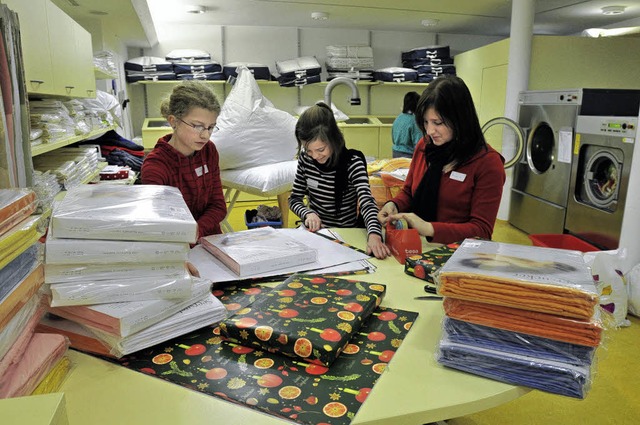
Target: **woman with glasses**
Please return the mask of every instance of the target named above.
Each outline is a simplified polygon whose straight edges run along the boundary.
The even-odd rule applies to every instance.
[[[173,129],[173,133],[160,138],[153,149],[144,160],[141,171],[141,180],[143,184],[166,185],[176,187],[182,192],[185,201],[198,224],[199,237],[221,233],[220,223],[226,217],[227,209],[221,184],[218,152],[210,137],[221,109],[220,104],[212,90],[203,82],[190,80],[175,86],[169,97],[162,102],[160,112]]]

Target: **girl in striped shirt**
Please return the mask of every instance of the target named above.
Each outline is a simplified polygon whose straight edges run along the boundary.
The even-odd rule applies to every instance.
[[[371,193],[364,155],[360,151],[346,148],[343,135],[338,127],[330,107],[321,102],[306,110],[300,117],[296,125],[295,132],[299,150],[297,170],[289,202],[290,210],[303,220],[304,225],[311,231],[316,231],[323,227],[367,227],[367,253],[372,254],[377,258],[383,259],[391,254],[389,248],[382,242],[382,228],[377,218],[378,208]]]

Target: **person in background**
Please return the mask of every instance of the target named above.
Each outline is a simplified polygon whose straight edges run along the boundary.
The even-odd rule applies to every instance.
[[[390,254],[390,249],[382,242],[382,229],[377,217],[378,209],[370,188],[364,155],[360,151],[346,148],[343,135],[338,127],[331,108],[321,102],[304,111],[295,126],[295,135],[298,142],[298,164],[291,194],[289,198],[289,206],[292,212],[302,219],[304,224],[313,233],[323,227],[367,227],[367,254],[373,254],[377,258],[387,258]],[[308,205],[303,201],[306,196]]]
[[[423,136],[422,130],[418,126],[414,115],[420,95],[416,91],[412,91],[405,94],[403,102],[403,107],[402,112],[394,121],[392,127],[392,158],[398,158],[402,157],[407,158],[411,158],[418,142]]]
[[[181,192],[187,205],[198,224],[198,237],[222,233],[220,223],[226,217],[227,209],[221,183],[218,152],[210,137],[216,123],[221,107],[213,91],[205,84],[199,81],[186,81],[175,86],[169,97],[162,102],[160,112],[173,129],[173,133],[160,138],[154,148],[144,159],[141,171],[141,184],[169,185],[178,188]]]
[[[473,237],[491,239],[506,177],[504,169],[504,158],[485,141],[470,92],[463,80],[455,76],[441,76],[433,81],[422,93],[415,112],[416,121],[425,134],[417,145],[404,186],[398,194],[381,208],[378,217],[381,223],[403,219],[431,242],[450,243]]]

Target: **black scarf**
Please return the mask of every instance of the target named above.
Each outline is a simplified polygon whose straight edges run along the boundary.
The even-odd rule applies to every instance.
[[[342,202],[344,194],[347,189],[349,183],[348,178],[348,170],[351,158],[355,155],[359,156],[366,165],[366,161],[364,155],[360,151],[344,147],[337,157],[337,162],[331,166],[321,164],[314,160],[313,161],[321,172],[329,172],[335,170],[334,199],[336,211],[339,212]]]
[[[425,146],[425,153],[424,157],[427,164],[427,169],[413,196],[412,203],[412,211],[424,220],[430,222],[435,221],[437,217],[438,200],[440,184],[444,166],[451,161],[452,147],[450,142],[440,146],[430,143]]]

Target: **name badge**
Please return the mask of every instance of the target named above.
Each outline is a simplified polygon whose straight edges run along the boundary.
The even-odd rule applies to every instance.
[[[201,166],[199,167],[198,167],[194,170],[197,176],[199,177],[203,175],[203,167]]]
[[[204,164],[204,172],[205,174],[209,173],[208,165],[206,164]]]
[[[465,180],[466,176],[467,175],[456,171],[452,171],[450,177],[452,180],[456,180],[457,181],[462,182]]]
[[[307,186],[311,188],[317,188],[319,184],[318,181],[311,179],[307,179]]]

